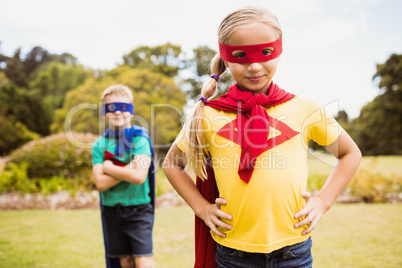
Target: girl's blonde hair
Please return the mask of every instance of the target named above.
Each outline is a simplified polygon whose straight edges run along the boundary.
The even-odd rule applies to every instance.
[[[226,16],[221,23],[218,29],[218,39],[220,43],[226,44],[232,32],[239,28],[257,23],[265,24],[274,28],[278,38],[282,36],[282,31],[278,20],[274,14],[267,9],[259,7],[252,7],[248,6],[234,11]],[[186,150],[186,159],[190,169],[194,171],[196,175],[202,179],[207,179],[206,169],[207,159],[206,145],[205,147],[202,119],[205,105],[203,101],[199,101],[196,107],[193,117],[190,122],[190,128],[189,139]],[[221,75],[226,71],[226,66],[224,60],[220,57],[219,52],[213,57],[210,64],[211,68],[211,73]],[[217,87],[217,82],[213,77],[204,83],[201,90],[201,97],[209,98],[213,96]]]
[[[120,84],[115,84],[117,85],[112,85],[108,87],[103,91],[101,99],[103,103],[104,103],[107,96],[112,95],[121,95],[126,97],[129,99],[130,103],[133,103],[133,96],[132,92],[127,86]]]

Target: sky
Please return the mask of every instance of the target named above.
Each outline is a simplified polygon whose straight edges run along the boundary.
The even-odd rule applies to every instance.
[[[278,17],[283,31],[283,51],[273,81],[282,88],[301,97],[315,101],[328,108],[331,113],[336,114],[338,110],[345,110],[351,118],[358,117],[361,108],[381,92],[378,88],[378,80],[371,80],[376,71],[376,64],[384,63],[392,53],[402,53],[402,1],[398,0],[257,0],[204,0],[200,1],[182,0],[95,0],[71,0],[67,1],[41,0],[0,0],[0,53],[11,56],[16,49],[21,47],[23,56],[35,46],[40,46],[52,53],[60,54],[66,52],[76,56],[80,63],[89,68],[111,69],[122,63],[122,56],[139,46],[157,46],[168,42],[181,46],[183,51],[190,56],[193,49],[204,44],[218,51],[217,36],[217,29],[221,21],[229,12],[247,5],[256,5],[268,8]]]

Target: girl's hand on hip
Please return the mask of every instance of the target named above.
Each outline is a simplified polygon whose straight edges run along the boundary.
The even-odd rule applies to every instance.
[[[305,216],[305,218],[299,222],[295,224],[294,228],[299,228],[309,224],[309,227],[305,230],[302,231],[302,235],[306,235],[307,234],[314,230],[323,215],[326,211],[326,208],[323,202],[320,198],[316,197],[311,198],[311,194],[307,192],[302,192],[302,197],[306,199],[306,206],[301,211],[297,212],[294,216],[295,219],[301,218]]]
[[[223,205],[226,205],[226,200],[222,198],[218,198],[215,200],[215,204],[210,204],[205,207],[201,218],[205,223],[212,231],[215,234],[223,238],[227,236],[222,232],[218,230],[218,227],[220,227],[227,230],[231,230],[232,226],[229,224],[225,223],[222,219],[224,219],[228,221],[232,221],[232,216],[229,214],[224,212],[219,208]]]

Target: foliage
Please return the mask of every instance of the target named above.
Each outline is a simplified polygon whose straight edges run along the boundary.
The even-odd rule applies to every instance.
[[[351,129],[351,135],[354,139],[362,151],[363,155],[402,155],[402,141],[400,137],[402,136],[402,55],[392,54],[384,64],[378,64],[376,73],[372,79],[380,79],[379,85],[380,89],[385,89],[383,93],[378,96],[362,108],[359,117],[354,120]]]
[[[57,62],[51,62],[40,69],[35,79],[30,83],[31,87],[35,90],[42,96],[44,96],[44,103],[46,103],[46,107],[52,111],[62,107],[66,93],[71,90],[84,83],[87,78],[92,75],[92,72],[84,69],[83,65],[69,65]]]
[[[5,73],[5,74],[7,78],[18,86],[23,87],[27,86],[28,84],[28,77],[26,73],[24,71],[24,65],[21,58],[21,48],[17,49],[12,57],[8,57],[3,55],[2,60],[2,62],[6,63],[6,67],[1,71]]]
[[[179,46],[168,43],[154,47],[142,46],[138,47],[127,54],[123,56],[124,64],[137,69],[147,69],[155,73],[159,73],[172,78],[178,75],[178,70],[184,67],[183,55],[182,54],[181,47]]]
[[[321,189],[324,185],[326,181],[327,177],[328,176],[317,174],[312,174],[308,176],[307,187],[307,191],[308,191],[313,194]]]
[[[36,186],[34,192],[39,192],[46,196],[50,194],[56,193],[62,191],[67,191],[70,195],[74,197],[78,191],[84,191],[88,192],[93,191],[95,187],[93,181],[89,177],[91,176],[85,176],[74,178],[66,178],[63,176],[55,176],[45,179],[31,179],[30,182]]]
[[[377,96],[374,100],[363,107],[358,118],[355,119],[353,127],[355,128],[351,134],[356,141],[359,147],[364,155],[402,155],[402,149],[402,89],[394,91],[387,91],[381,95]]]
[[[374,73],[373,79],[380,78],[379,86],[382,90],[384,87],[386,91],[395,91],[402,90],[402,54],[392,54],[385,63],[381,64],[377,64],[377,71],[375,75]]]
[[[51,128],[53,132],[67,131],[71,130],[77,132],[89,132],[99,134],[103,134],[105,130],[105,123],[102,116],[99,114],[100,108],[101,95],[104,89],[113,84],[124,84],[134,91],[134,106],[135,116],[132,123],[143,126],[149,130],[157,152],[166,152],[177,135],[181,127],[181,112],[185,103],[185,98],[183,94],[175,84],[173,79],[159,73],[153,73],[145,69],[134,69],[128,66],[120,66],[107,72],[106,75],[97,79],[92,78],[87,80],[83,85],[68,93],[63,108],[56,111],[55,120]]]
[[[50,116],[45,107],[43,101],[43,96],[33,91],[27,91],[18,87],[11,82],[6,82],[0,91],[0,106],[3,110],[3,114],[7,116],[11,115],[15,120],[20,122],[26,126],[31,131],[43,135],[49,134],[49,127],[51,120]]]
[[[31,193],[35,187],[29,180],[27,174],[28,164],[25,162],[19,163],[21,164],[10,163],[7,170],[0,174],[0,192],[11,191],[21,192],[22,194]]]
[[[92,164],[91,149],[75,147],[73,140],[68,140],[64,134],[60,133],[30,142],[21,148],[12,153],[9,160],[6,164],[4,173],[0,173],[0,193],[6,191],[11,192],[16,191],[24,194],[29,193],[41,193],[45,195],[64,190],[70,192],[73,196],[78,191],[91,191],[95,188],[92,176]],[[156,195],[159,196],[168,191],[174,190],[167,180],[161,168],[156,170]],[[85,134],[74,133],[74,139],[79,142],[84,143],[89,147],[91,143],[98,137],[89,133]]]
[[[27,175],[30,179],[37,178],[47,178],[49,179],[55,176],[65,176],[66,178],[83,177],[90,180],[90,176],[87,171],[91,169],[92,158],[90,148],[84,148],[75,146],[63,133],[60,133],[36,140],[32,141],[15,151],[10,155],[10,159],[5,166],[5,171],[12,169],[12,165],[15,164],[27,163]],[[75,134],[74,138],[82,143],[91,144],[89,143],[94,142],[97,136],[90,134]]]
[[[187,62],[187,68],[191,73],[191,77],[184,80],[182,88],[189,98],[194,100],[198,98],[201,92],[202,85],[206,80],[210,78],[211,74],[210,66],[210,62],[217,52],[213,50],[206,46],[201,46],[193,50],[194,57]],[[218,91],[215,97],[218,97],[223,94],[226,93],[230,85],[232,85],[234,82],[233,78],[226,72],[220,76],[218,86]]]
[[[402,179],[401,175],[398,176],[394,174],[387,176],[385,176],[380,173],[374,173],[367,169],[360,169],[357,173],[347,187],[346,191],[354,200],[369,203],[380,203],[401,201],[400,195],[402,194]],[[307,187],[308,191],[315,193],[323,187],[326,181],[327,177],[326,175],[313,174],[309,176]]]
[[[0,107],[2,107],[2,114],[8,118],[12,117],[14,121],[20,125],[24,125],[31,131],[44,136],[50,133],[49,127],[53,119],[53,110],[62,106],[66,92],[82,83],[92,72],[83,69],[82,65],[77,65],[77,59],[70,54],[64,53],[60,55],[52,54],[40,47],[35,47],[23,57],[21,54],[21,49],[17,49],[12,57],[0,54]],[[10,143],[7,150],[14,149],[21,143]]]
[[[378,202],[391,202],[397,200],[400,193],[402,193],[402,178],[400,175],[399,177],[394,174],[389,177],[385,177],[379,173],[372,174],[367,170],[360,170],[355,176],[350,185],[351,191],[351,195],[369,203]]]
[[[160,167],[156,170],[155,179],[156,180],[155,187],[155,193],[156,197],[158,197],[167,192],[169,192],[174,191],[174,190],[171,184],[170,184],[163,171]]]
[[[14,116],[6,116],[0,109],[0,155],[4,155],[8,153],[14,149],[32,140],[39,138],[39,134],[33,132],[28,129],[24,124],[19,121],[15,120]]]
[[[21,48],[17,49],[12,57],[0,54],[0,63],[4,63],[5,67],[0,66],[0,71],[5,73],[6,77],[15,84],[20,87],[27,88],[30,82],[34,79],[36,75],[36,71],[42,66],[49,62],[53,61],[60,62],[66,64],[70,64],[75,65],[77,61],[75,57],[70,54],[66,53],[59,55],[55,54],[51,54],[46,50],[41,47],[35,47],[23,58],[21,55]]]

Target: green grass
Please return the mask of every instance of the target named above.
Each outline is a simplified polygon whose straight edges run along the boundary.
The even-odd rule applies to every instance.
[[[402,156],[377,156],[379,157],[371,156],[363,157],[360,165],[359,170],[368,170],[372,173],[380,173],[385,176],[389,176],[393,174],[402,175]],[[325,154],[317,154],[313,156],[309,154],[308,162],[309,170],[309,174],[328,175],[330,172],[336,161],[335,157],[331,155]]]
[[[99,215],[99,211],[91,210],[61,210],[57,211],[43,210],[26,210],[24,211],[4,211],[0,212],[0,267],[102,267],[103,263],[103,254],[99,246],[102,242],[102,235],[100,227]]]
[[[313,255],[315,263],[315,267],[386,267],[402,267],[402,205],[382,204],[366,205],[368,204],[342,205],[338,204],[333,207],[324,217],[319,224],[313,234]]]
[[[59,210],[53,211],[27,210],[25,211],[0,211],[0,267],[99,267],[104,267],[103,244],[101,234],[99,210]],[[384,204],[369,205],[365,204],[336,204],[323,218],[313,234],[313,247],[314,267],[402,267],[402,205]],[[156,268],[164,267],[185,268],[193,266],[194,256],[194,244],[193,229],[194,215],[188,207],[177,207],[173,208],[157,208],[154,232],[154,245]]]

